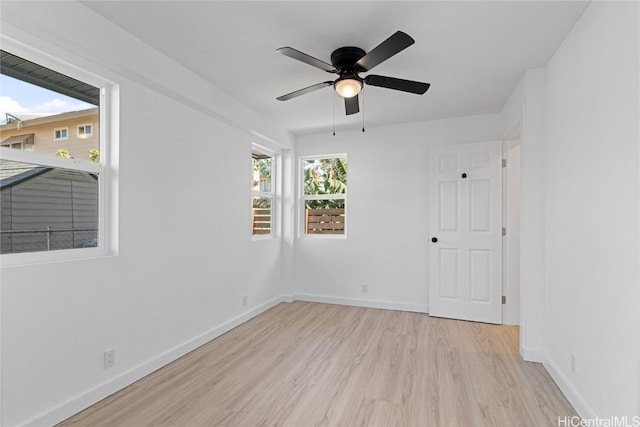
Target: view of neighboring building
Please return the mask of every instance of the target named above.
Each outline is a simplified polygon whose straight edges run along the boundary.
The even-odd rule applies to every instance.
[[[27,164],[0,159],[0,253],[31,252],[97,246],[98,210],[98,177],[90,173]]]
[[[30,252],[93,246],[97,245],[98,209],[98,185],[97,176],[89,173],[41,166],[0,159],[0,197],[1,213],[0,236],[0,253]],[[56,114],[36,113],[6,113],[6,120],[0,127],[0,146],[9,148],[95,161],[99,158],[99,125],[98,107]]]
[[[6,124],[0,125],[0,146],[24,150],[61,155],[59,150],[67,150],[62,152],[66,158],[66,151],[70,157],[95,161],[98,154],[99,147],[99,124],[98,107],[82,110],[50,115],[27,113],[6,113]]]

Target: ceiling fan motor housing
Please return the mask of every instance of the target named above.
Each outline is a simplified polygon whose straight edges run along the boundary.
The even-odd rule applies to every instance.
[[[342,76],[347,74],[351,75],[355,75],[359,72],[367,71],[355,63],[367,54],[363,49],[356,47],[348,46],[339,48],[332,52],[331,57],[331,63],[336,69],[339,75]]]

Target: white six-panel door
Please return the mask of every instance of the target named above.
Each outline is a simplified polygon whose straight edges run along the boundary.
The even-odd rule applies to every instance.
[[[429,315],[434,316],[502,324],[502,141],[490,142],[439,146],[431,147],[429,160]]]

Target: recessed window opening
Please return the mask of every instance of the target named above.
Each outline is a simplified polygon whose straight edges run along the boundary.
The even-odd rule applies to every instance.
[[[101,182],[105,166],[100,159],[101,142],[99,137],[101,96],[99,88],[5,51],[1,51],[0,96],[6,100],[0,113],[0,201],[2,208],[0,228],[0,254],[10,254],[99,247],[101,243],[101,212],[104,207]]]
[[[335,155],[333,156],[307,157],[302,159],[302,198],[304,206],[304,235],[346,235],[347,159],[346,155]]]
[[[252,148],[252,194],[251,217],[251,233],[254,238],[259,237],[275,237],[276,195],[275,177],[276,167],[276,158],[273,152],[265,149],[254,144]]]

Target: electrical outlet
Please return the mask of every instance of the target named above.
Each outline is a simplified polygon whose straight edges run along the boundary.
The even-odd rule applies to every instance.
[[[243,296],[242,299],[242,306],[245,307],[246,307],[248,302],[248,298],[247,296]]]
[[[111,348],[113,349],[108,349],[104,351],[103,365],[105,370],[106,369],[111,368],[115,363],[115,349]]]
[[[574,375],[576,374],[576,356],[573,352],[571,355],[571,370]]]
[[[368,292],[368,285],[362,285],[362,292],[363,294],[367,294]]]

